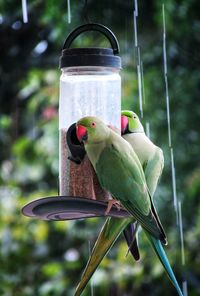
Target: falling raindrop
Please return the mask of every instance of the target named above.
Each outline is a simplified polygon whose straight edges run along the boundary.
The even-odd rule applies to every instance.
[[[181,244],[181,251],[182,265],[185,265],[185,254],[184,245],[183,230],[182,215],[182,206],[181,201],[178,201],[178,205],[179,217],[179,228],[180,232]]]
[[[143,64],[142,60],[140,64],[141,66],[141,71],[142,85],[142,92],[143,100],[144,106],[146,101],[145,94],[145,90],[144,77]]]
[[[71,21],[71,9],[70,0],[67,0],[68,16],[68,22],[70,25]]]
[[[166,30],[165,13],[165,7],[163,3],[162,7],[163,25],[163,54],[164,72],[165,85],[166,93],[166,101],[167,115],[168,133],[168,137],[169,147],[173,146],[172,145],[171,140],[171,131],[170,114],[169,96],[168,80],[167,63],[166,46]]]
[[[172,177],[173,197],[173,201],[174,207],[176,214],[176,221],[179,226],[181,245],[181,256],[182,264],[184,267],[185,263],[184,239],[183,229],[182,216],[181,201],[178,201],[177,197],[176,186],[176,174],[172,144],[171,137],[171,133],[170,112],[169,96],[168,79],[167,61],[166,46],[166,30],[165,11],[165,7],[163,3],[162,6],[163,28],[163,56],[164,72],[164,76],[166,92],[166,105],[167,113],[168,135],[168,140],[170,149],[171,157],[171,165]],[[183,292],[184,296],[188,296],[187,287],[187,281],[183,280],[182,284],[183,288]]]
[[[28,23],[28,17],[27,4],[27,0],[22,0],[22,7],[23,21],[24,23]]]
[[[137,63],[140,67],[141,69],[141,59],[140,48],[141,47],[137,46],[137,59],[138,59]],[[140,71],[141,73],[141,70]]]
[[[138,43],[137,26],[138,7],[137,1],[138,0],[135,0],[135,5],[133,13],[134,34],[134,44],[137,56],[137,67],[138,85],[139,105],[139,106],[141,117],[142,119],[143,117],[143,89],[142,76],[141,65],[140,48]]]
[[[138,82],[139,98],[139,106],[141,117],[142,119],[143,117],[143,109],[142,94],[142,83],[141,74],[141,70],[140,65],[137,65]]]
[[[134,1],[135,5],[135,12],[137,18],[138,15],[138,4],[137,0]]]
[[[135,10],[134,10],[133,14],[134,28],[134,42],[136,48],[138,45],[137,30],[137,18]]]
[[[174,207],[176,214],[176,220],[178,226],[178,215],[177,202],[177,198],[176,183],[176,174],[174,161],[174,157],[173,148],[170,148],[171,156],[171,167],[172,177],[172,181],[173,197],[173,201]]]
[[[177,202],[176,183],[176,174],[175,170],[174,157],[172,145],[171,136],[171,131],[170,112],[169,95],[168,80],[167,63],[166,44],[166,31],[165,12],[165,7],[163,3],[162,5],[163,27],[163,54],[164,72],[164,76],[166,92],[166,104],[167,114],[168,134],[168,141],[170,149],[171,159],[171,165],[172,179],[173,199],[174,207],[176,214],[176,221],[178,225],[178,206]]]
[[[172,145],[171,140],[171,127],[170,118],[170,114],[169,99],[168,85],[168,81],[166,77],[165,78],[166,94],[166,102],[167,112],[167,116],[168,132],[168,137],[169,147],[173,146]]]
[[[146,134],[149,139],[150,139],[150,123],[148,122],[146,122]]]
[[[183,290],[183,294],[184,296],[188,296],[187,282],[188,281],[183,281],[182,284]]]

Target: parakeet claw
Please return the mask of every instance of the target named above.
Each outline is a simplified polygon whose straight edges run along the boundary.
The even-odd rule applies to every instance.
[[[116,206],[118,211],[120,211],[121,207],[121,205],[120,201],[119,201],[112,199],[113,200],[109,200],[108,203],[107,208],[105,212],[105,215],[108,215],[113,205],[115,205]]]

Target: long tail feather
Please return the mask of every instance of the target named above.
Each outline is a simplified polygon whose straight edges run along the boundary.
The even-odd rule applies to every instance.
[[[144,230],[153,248],[160,260],[162,264],[170,279],[175,287],[177,291],[179,296],[183,296],[183,294],[177,281],[173,271],[171,267],[165,252],[161,243],[160,240],[156,239],[147,232],[149,231]]]
[[[84,271],[82,275],[81,280],[78,285],[74,296],[80,296],[93,274],[101,262],[104,257],[110,249],[121,233],[130,222],[134,222],[132,221],[134,220],[130,219],[108,218],[101,231],[93,248],[91,255]]]
[[[138,228],[138,223],[136,222],[132,223],[130,223],[123,232],[129,248],[128,249],[127,256],[129,252],[130,251],[135,260],[138,261],[140,259],[140,255],[139,251],[136,237],[136,233]]]

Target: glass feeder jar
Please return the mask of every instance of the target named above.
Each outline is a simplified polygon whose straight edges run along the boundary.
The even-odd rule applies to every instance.
[[[121,93],[121,79],[119,73],[121,66],[121,58],[117,55],[119,52],[119,48],[117,40],[114,34],[105,26],[98,24],[86,24],[75,29],[67,38],[64,44],[60,61],[60,66],[62,73],[60,79],[59,117],[59,132],[60,136],[59,153],[59,192],[61,196],[74,195],[78,193],[70,189],[72,166],[78,166],[75,168],[79,170],[78,165],[73,164],[68,158],[70,153],[66,143],[66,133],[69,127],[81,118],[85,116],[96,116],[100,118],[107,124],[115,128],[120,132]],[[82,33],[87,31],[97,31],[103,34],[110,42],[112,48],[69,48],[74,39]],[[76,173],[78,176],[81,171]],[[86,191],[85,195],[89,194]]]

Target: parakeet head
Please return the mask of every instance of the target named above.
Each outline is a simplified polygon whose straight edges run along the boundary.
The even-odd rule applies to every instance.
[[[104,141],[109,135],[109,129],[103,121],[96,117],[90,116],[82,118],[76,123],[76,134],[79,141],[82,142],[82,141],[88,144],[93,143],[95,144]]]
[[[126,110],[122,110],[121,113],[121,131],[122,135],[128,133],[140,133],[144,132],[144,129],[137,115],[137,114],[132,111]]]

